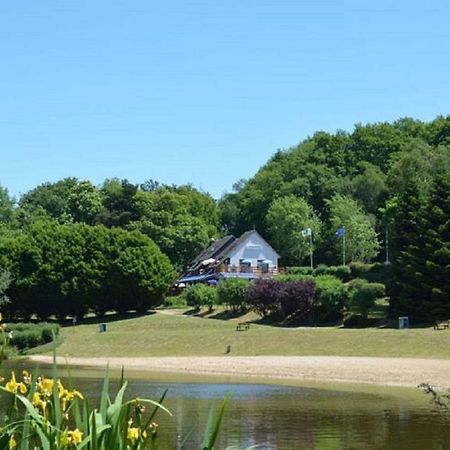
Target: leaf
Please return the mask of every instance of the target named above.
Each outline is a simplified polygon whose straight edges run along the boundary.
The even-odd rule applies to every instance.
[[[213,421],[213,417],[214,413],[213,408],[211,408],[208,419],[207,425],[204,436],[203,445],[203,450],[213,450],[215,442],[216,442],[227,406],[231,398],[232,394],[230,392],[225,398],[223,402],[218,416],[215,422],[214,427],[211,432],[212,425]]]

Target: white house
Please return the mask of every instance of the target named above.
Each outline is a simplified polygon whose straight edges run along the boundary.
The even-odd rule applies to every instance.
[[[278,273],[278,263],[279,255],[262,237],[258,232],[252,230],[245,233],[238,238],[231,236],[227,236],[217,241],[212,242],[210,246],[194,259],[186,272],[176,283],[206,282],[210,280],[218,280],[221,278],[237,277],[251,279],[263,277],[269,277]]]

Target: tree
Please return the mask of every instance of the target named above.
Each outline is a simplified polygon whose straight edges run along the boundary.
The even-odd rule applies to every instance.
[[[412,186],[400,197],[398,211],[395,222],[396,237],[395,246],[397,250],[392,271],[392,280],[389,286],[389,294],[391,298],[391,309],[393,314],[401,314],[410,316],[416,322],[428,322],[444,318],[450,315],[450,306],[449,302],[450,286],[448,279],[448,273],[450,266],[450,180],[447,170],[442,170],[436,174],[427,196],[419,194]]]
[[[312,230],[312,234],[314,241],[314,246],[320,240],[321,228],[322,223],[312,208],[304,199],[291,195],[274,200],[269,209],[266,217],[267,229],[270,237],[270,241],[274,247],[281,255],[287,265],[298,265],[310,256],[310,238],[302,236],[302,231],[309,228]]]
[[[11,276],[9,272],[5,270],[1,270],[3,271],[0,271],[0,306],[2,307],[7,304],[9,303],[9,299],[7,295],[6,296],[6,292],[10,285],[12,280],[11,281]]]
[[[101,188],[104,209],[98,218],[99,222],[109,227],[115,227],[113,226],[123,227],[140,218],[139,217],[134,198],[138,190],[138,186],[130,183],[127,179],[121,180],[117,178],[114,178],[105,180]]]
[[[135,197],[135,203],[140,219],[131,225],[130,229],[136,229],[153,239],[179,270],[184,270],[187,264],[218,234],[219,212],[212,198],[188,186],[175,188],[162,187],[150,192],[139,191]]]
[[[164,295],[175,279],[175,274],[168,259],[151,239],[137,231],[130,232],[116,228],[110,231],[111,247],[115,257],[109,258],[108,277],[106,282],[113,297],[115,310],[121,312],[129,310],[135,310],[143,312],[162,303]]]
[[[67,200],[67,212],[74,222],[79,222],[94,225],[99,215],[104,209],[102,202],[102,196],[99,190],[89,181],[81,181],[74,186],[71,191]]]
[[[369,218],[352,198],[336,194],[332,199],[327,201],[330,212],[331,233],[335,233],[339,228],[345,228],[345,240],[346,262],[368,262],[377,256],[380,247],[374,227]],[[338,253],[342,255],[343,249],[343,239],[335,239],[335,246]]]
[[[10,197],[7,189],[0,186],[0,222],[8,223],[12,220],[14,212],[14,208],[15,200]]]
[[[450,280],[449,276],[450,270],[450,174],[446,171],[438,173],[432,185],[426,211],[423,217],[422,229],[423,245],[423,254],[425,269],[425,274],[424,281],[425,289],[429,292],[430,300],[428,307],[428,317],[434,320],[450,317]]]
[[[423,141],[415,139],[410,139],[402,147],[400,151],[393,155],[391,159],[387,177],[387,184],[392,195],[398,195],[404,192],[408,186],[414,184],[417,190],[423,193],[427,190],[433,175],[435,155],[435,150]]]
[[[41,209],[51,218],[59,220],[63,217],[67,210],[67,205],[70,194],[78,182],[76,178],[72,177],[69,177],[54,183],[45,182],[34,189],[28,192],[20,199],[19,206],[25,210],[33,212],[39,209]]]
[[[70,224],[62,225],[52,221],[34,223],[28,233],[19,233],[0,240],[0,260],[12,274],[14,278],[9,291],[11,302],[8,308],[12,313],[27,318],[34,314],[43,319],[54,314],[63,320],[67,315],[83,316],[89,309],[101,314],[109,310],[123,311],[131,309],[142,311],[159,304],[175,276],[173,269],[168,260],[151,240],[137,231],[133,232],[117,229],[110,230],[102,226],[91,226],[84,224]]]
[[[384,201],[387,194],[386,181],[386,177],[379,167],[369,163],[361,163],[362,172],[353,178],[352,182],[353,186],[353,196],[367,213],[376,214],[379,208]]]

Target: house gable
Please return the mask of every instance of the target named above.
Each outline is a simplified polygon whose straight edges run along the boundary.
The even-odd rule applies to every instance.
[[[265,261],[269,268],[273,268],[278,266],[278,260],[279,256],[275,250],[263,239],[261,235],[254,230],[245,233],[230,246],[225,252],[225,256],[229,261],[229,265],[234,266],[240,266],[242,261],[248,261],[251,267],[257,267],[259,262]]]

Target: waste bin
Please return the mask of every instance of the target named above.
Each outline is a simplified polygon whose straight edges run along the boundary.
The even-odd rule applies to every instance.
[[[107,327],[106,323],[101,323],[100,326],[100,332],[103,333],[107,331]]]

